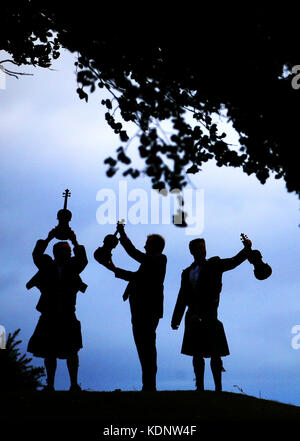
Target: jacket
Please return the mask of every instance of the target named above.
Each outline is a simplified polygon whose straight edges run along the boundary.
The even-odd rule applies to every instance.
[[[166,270],[167,259],[164,254],[150,255],[137,250],[129,239],[126,237],[119,240],[129,255],[140,263],[140,266],[136,272],[127,271],[116,267],[115,276],[129,282],[123,295],[124,302],[129,298],[131,313],[133,317],[145,315],[159,318],[163,317],[164,281]]]
[[[50,256],[44,253],[48,244],[46,240],[38,240],[33,252],[33,259],[35,264],[39,270],[26,285],[28,290],[35,286],[40,290],[41,294],[40,298],[36,306],[37,310],[42,313],[55,313],[59,311],[61,313],[70,313],[75,312],[76,306],[76,298],[78,291],[85,292],[87,285],[81,279],[79,275],[84,269],[88,262],[84,246],[78,245],[74,247],[74,255],[61,269],[61,275],[57,263]]]
[[[172,325],[179,326],[187,306],[190,315],[196,315],[200,317],[213,318],[217,319],[217,310],[219,305],[220,295],[222,288],[222,276],[224,272],[235,268],[247,259],[249,252],[247,248],[243,248],[238,254],[231,258],[222,259],[216,256],[204,261],[201,269],[195,290],[191,285],[189,277],[190,271],[195,265],[194,263],[182,271],[181,284],[173,314],[172,319]]]

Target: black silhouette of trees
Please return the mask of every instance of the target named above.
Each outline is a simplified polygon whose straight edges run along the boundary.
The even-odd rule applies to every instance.
[[[15,340],[21,329],[17,329],[13,334],[8,334],[6,345],[6,349],[0,349],[0,392],[9,391],[38,390],[36,389],[42,386],[40,380],[44,375],[44,367],[34,367],[30,365],[32,358],[26,358],[25,354],[21,355],[20,351],[18,347],[22,340]]]
[[[173,6],[166,14],[155,3],[145,10],[123,10],[119,7],[107,6],[91,1],[64,9],[61,2],[50,1],[24,0],[7,2],[2,7],[2,25],[0,29],[0,47],[8,52],[18,66],[29,64],[47,68],[59,56],[63,48],[78,55],[76,63],[78,85],[77,92],[81,99],[88,101],[88,95],[100,87],[110,94],[101,101],[106,109],[105,119],[120,139],[120,145],[116,150],[116,155],[105,160],[108,176],[113,176],[121,166],[124,176],[138,177],[142,173],[149,177],[154,188],[182,188],[186,183],[187,173],[198,173],[204,163],[213,159],[218,166],[240,167],[248,175],[254,174],[264,184],[270,175],[284,179],[288,191],[300,194],[297,163],[299,91],[292,87],[292,67],[300,63],[297,15],[292,9],[272,5],[272,9],[244,5],[238,8],[227,4],[223,6],[202,6],[198,10],[190,5]],[[126,128],[127,121],[137,126],[138,151],[145,164],[142,169],[136,169],[126,151],[130,140]],[[226,134],[219,130],[216,114],[230,120],[239,135],[239,145],[230,145],[226,139]],[[168,131],[164,126],[168,121]]]

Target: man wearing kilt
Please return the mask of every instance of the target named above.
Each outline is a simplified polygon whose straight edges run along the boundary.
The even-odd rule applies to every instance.
[[[225,333],[222,322],[218,320],[217,313],[222,285],[222,273],[233,269],[246,260],[250,252],[252,244],[248,238],[243,239],[244,248],[234,257],[223,259],[217,256],[206,260],[206,249],[205,240],[200,237],[189,242],[189,249],[195,261],[182,272],[181,285],[171,322],[172,329],[178,329],[186,308],[185,327],[181,353],[193,357],[193,365],[196,378],[196,391],[204,391],[204,375],[205,365],[204,358],[209,358],[216,391],[222,391],[222,371],[224,371],[221,357],[229,355],[229,350]]]
[[[75,234],[72,230],[69,237],[74,247],[74,256],[71,258],[71,248],[68,242],[58,242],[53,247],[54,260],[44,252],[51,240],[55,237],[56,229],[52,229],[45,240],[38,240],[33,252],[33,260],[39,270],[27,284],[27,290],[35,286],[42,292],[36,308],[41,314],[34,332],[29,341],[27,350],[35,356],[43,358],[47,374],[47,385],[44,390],[54,391],[54,382],[57,363],[57,358],[66,360],[71,382],[70,391],[76,391],[80,390],[77,380],[79,362],[78,353],[82,345],[81,325],[75,314],[76,298],[78,291],[85,292],[87,285],[83,283],[79,275],[84,269],[88,263],[84,246],[78,244]]]

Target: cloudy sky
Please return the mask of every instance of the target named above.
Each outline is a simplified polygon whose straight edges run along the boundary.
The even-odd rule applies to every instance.
[[[287,193],[284,182],[271,179],[263,186],[253,177],[246,176],[239,170],[206,165],[200,174],[191,178],[192,196],[199,195],[198,205],[193,207],[198,220],[198,230],[186,230],[167,223],[151,224],[151,186],[146,178],[125,181],[119,173],[111,179],[106,177],[103,162],[119,145],[119,140],[105,124],[100,92],[93,94],[87,103],[78,99],[72,55],[64,53],[54,65],[55,71],[31,68],[21,70],[35,75],[16,78],[6,77],[6,89],[0,89],[1,214],[0,321],[8,333],[20,328],[21,348],[24,353],[39,316],[35,308],[39,295],[38,289],[26,290],[25,285],[36,270],[32,261],[31,253],[37,239],[44,238],[57,223],[56,214],[63,204],[62,193],[67,187],[73,192],[68,205],[73,214],[71,224],[80,242],[86,246],[89,264],[81,276],[89,286],[85,294],[79,293],[77,303],[77,316],[82,325],[84,347],[80,352],[79,382],[84,389],[111,391],[115,389],[136,390],[141,389],[141,372],[131,332],[129,305],[121,300],[127,282],[117,279],[93,259],[93,251],[101,245],[105,235],[114,232],[114,225],[99,225],[99,220],[104,202],[103,195],[114,194],[117,219],[119,203],[127,199],[128,212],[127,231],[137,248],[143,248],[147,234],[157,232],[165,236],[168,264],[165,285],[165,314],[157,330],[158,368],[158,390],[194,389],[191,358],[180,354],[183,331],[183,322],[178,331],[171,330],[170,322],[179,287],[181,270],[192,262],[187,248],[189,240],[198,236],[206,237],[208,256],[231,257],[241,249],[240,232],[246,233],[273,268],[273,275],[265,281],[256,281],[250,264],[246,262],[236,269],[224,274],[219,316],[225,327],[231,353],[224,361],[224,391],[239,392],[237,386],[250,395],[300,405],[300,350],[292,348],[292,328],[300,322],[299,269],[299,201],[295,195]],[[114,264],[134,271],[138,266],[119,246],[114,252]],[[69,382],[65,361],[59,361],[57,370],[56,389],[69,389]],[[208,362],[205,380],[207,389],[214,389]],[[234,142],[235,136],[228,126],[229,139]],[[43,359],[34,358],[34,365],[42,365]],[[127,153],[135,156],[134,142]],[[146,223],[138,223],[142,210]],[[118,193],[127,186],[127,195]],[[2,52],[0,60],[8,57]]]

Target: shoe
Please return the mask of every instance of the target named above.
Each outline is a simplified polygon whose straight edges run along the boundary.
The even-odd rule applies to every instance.
[[[78,392],[82,390],[80,386],[77,384],[75,385],[71,385],[69,391],[74,392]]]
[[[197,378],[194,379],[196,388],[195,390],[198,392],[200,392],[204,391],[204,382],[202,377],[200,378],[195,377]]]
[[[204,392],[204,387],[199,387],[197,386],[195,390],[197,392]]]

